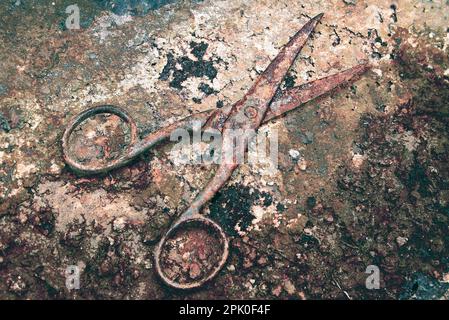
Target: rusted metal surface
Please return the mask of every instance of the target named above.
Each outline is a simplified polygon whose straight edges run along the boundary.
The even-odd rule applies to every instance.
[[[120,108],[108,105],[96,107],[86,110],[71,120],[64,134],[62,142],[65,160],[72,168],[81,173],[97,173],[109,171],[125,164],[152,146],[165,139],[176,129],[191,129],[194,121],[200,121],[206,124],[203,129],[207,130],[211,128],[221,131],[226,137],[227,132],[236,129],[258,129],[260,125],[299,106],[304,103],[328,92],[360,75],[368,69],[368,64],[362,64],[337,74],[291,89],[284,93],[280,97],[274,98],[278,88],[295,59],[323,15],[319,14],[304,25],[283,48],[262,74],[257,79],[254,84],[244,97],[232,106],[222,110],[204,112],[184,119],[151,134],[137,142],[137,126],[130,116]],[[170,286],[181,289],[188,289],[200,286],[214,277],[222,268],[228,258],[228,240],[222,228],[216,223],[200,215],[200,210],[218,191],[227,182],[238,165],[234,155],[234,143],[223,143],[221,151],[222,160],[214,176],[181,216],[160,241],[155,251],[156,270],[161,278]],[[175,231],[193,222],[212,229],[223,245],[220,262],[206,276],[199,280],[186,283],[179,282],[166,276],[161,265],[161,253],[168,238]],[[88,166],[74,159],[68,152],[69,139],[74,130],[85,120],[99,113],[110,113],[118,116],[129,125],[130,129],[131,140],[129,145],[121,156],[114,160],[101,165]],[[232,158],[230,162],[222,157],[232,154]],[[245,138],[244,147],[246,149],[248,142]]]
[[[275,98],[271,104],[269,109],[265,115],[264,122],[267,122],[292,110],[303,104],[346,84],[354,80],[367,71],[370,67],[368,63],[363,63],[336,74],[289,89],[280,96]]]

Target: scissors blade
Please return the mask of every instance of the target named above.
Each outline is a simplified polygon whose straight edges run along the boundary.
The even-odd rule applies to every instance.
[[[256,129],[259,127],[278,88],[297,56],[323,15],[323,13],[320,13],[305,24],[290,40],[281,50],[274,60],[272,61],[263,73],[258,76],[257,80],[245,96],[230,108],[216,111],[210,118],[205,125],[205,129],[211,128],[221,130],[227,121],[226,128],[251,128]]]
[[[265,123],[294,109],[316,98],[348,83],[354,80],[368,70],[371,66],[366,62],[343,71],[290,89],[279,96],[274,98],[264,118],[263,123]]]

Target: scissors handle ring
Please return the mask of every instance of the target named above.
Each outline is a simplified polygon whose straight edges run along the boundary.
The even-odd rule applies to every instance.
[[[125,164],[133,158],[130,154],[131,148],[136,144],[137,138],[137,127],[135,122],[127,112],[120,108],[112,105],[100,105],[88,109],[82,112],[73,118],[67,126],[62,139],[62,146],[64,158],[67,164],[76,171],[81,173],[88,174],[102,173]],[[85,165],[72,157],[69,152],[69,143],[70,137],[74,130],[84,121],[98,114],[103,114],[101,113],[112,114],[117,116],[129,125],[130,131],[130,142],[127,147],[127,150],[119,157],[102,165]]]
[[[199,287],[213,278],[220,272],[226,262],[229,255],[229,241],[223,229],[214,221],[199,214],[193,214],[193,215],[181,217],[166,233],[160,240],[155,249],[154,256],[156,270],[161,279],[170,286],[177,289],[191,289]],[[172,279],[165,274],[164,268],[161,262],[163,249],[168,239],[175,235],[180,229],[190,228],[204,228],[219,241],[219,247],[215,248],[220,253],[220,258],[217,263],[208,273],[206,277],[189,282],[180,282],[176,279]]]

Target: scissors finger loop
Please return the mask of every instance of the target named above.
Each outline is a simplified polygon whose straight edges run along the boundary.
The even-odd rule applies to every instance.
[[[119,166],[130,160],[128,156],[129,150],[137,142],[137,127],[135,122],[126,111],[118,107],[111,105],[100,105],[88,109],[82,112],[73,118],[68,125],[63,135],[62,142],[63,155],[67,164],[76,171],[86,174],[91,174],[104,172],[110,170]],[[75,129],[86,120],[93,117],[98,114],[112,114],[117,116],[129,126],[130,143],[129,143],[126,151],[122,153],[122,155],[116,159],[109,161],[104,164],[88,165],[82,163],[71,155],[69,151],[70,138]]]

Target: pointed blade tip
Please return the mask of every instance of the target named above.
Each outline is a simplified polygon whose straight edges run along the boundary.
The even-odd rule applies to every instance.
[[[318,20],[316,21],[322,20],[320,19],[324,16],[324,12],[322,12],[318,14],[312,19],[314,20]]]

